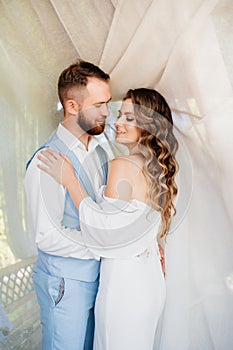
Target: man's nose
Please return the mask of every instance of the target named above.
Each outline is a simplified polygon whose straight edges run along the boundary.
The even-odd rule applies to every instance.
[[[102,104],[101,111],[102,116],[107,117],[108,117],[109,113],[109,107],[107,103],[103,103],[105,104]]]

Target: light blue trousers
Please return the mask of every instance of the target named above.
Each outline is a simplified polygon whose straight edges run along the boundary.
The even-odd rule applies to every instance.
[[[63,278],[52,276],[35,267],[33,275],[34,284],[40,308],[40,316],[42,328],[42,350],[93,350],[94,319],[94,305],[98,287],[98,280],[94,282],[87,282]]]

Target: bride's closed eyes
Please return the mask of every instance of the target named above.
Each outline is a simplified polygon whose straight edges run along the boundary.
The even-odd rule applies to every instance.
[[[130,122],[132,122],[136,120],[134,115],[129,113],[121,114],[119,111],[119,113],[116,119],[117,119],[118,122],[120,120],[118,119],[125,117],[125,121]]]

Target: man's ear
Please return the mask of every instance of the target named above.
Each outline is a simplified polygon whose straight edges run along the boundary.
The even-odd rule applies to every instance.
[[[72,99],[70,99],[65,102],[65,108],[66,112],[70,115],[75,115],[79,112],[80,108],[79,104],[74,100]]]

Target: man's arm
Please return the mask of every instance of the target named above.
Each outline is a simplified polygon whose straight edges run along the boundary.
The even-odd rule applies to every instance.
[[[29,211],[31,217],[32,229],[38,248],[47,253],[60,256],[80,258],[93,258],[93,256],[82,243],[81,232],[73,229],[75,235],[80,237],[79,244],[75,243],[63,233],[67,230],[61,226],[63,216],[65,200],[65,189],[55,181],[52,177],[38,169],[37,165],[39,162],[36,154],[26,172],[24,181],[25,189]]]

